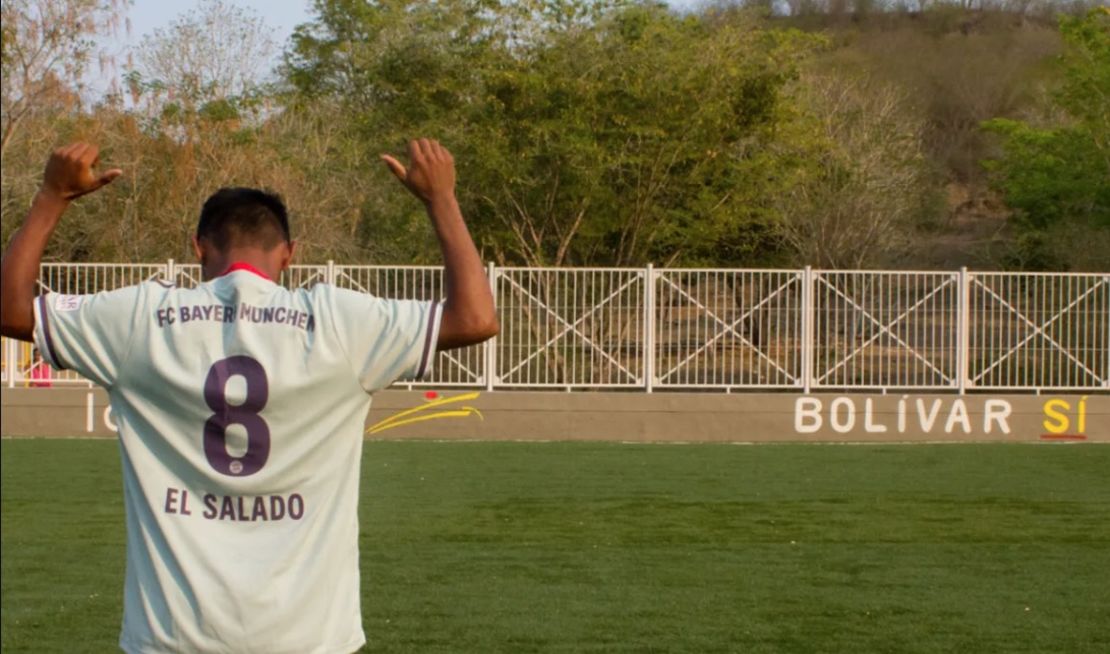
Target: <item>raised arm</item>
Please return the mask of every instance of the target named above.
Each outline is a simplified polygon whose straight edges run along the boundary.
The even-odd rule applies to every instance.
[[[43,252],[62,215],[72,200],[105,186],[122,173],[119,169],[112,169],[98,175],[93,169],[98,163],[98,148],[94,145],[78,142],[54,151],[46,166],[43,182],[21,227],[12,237],[0,263],[0,333],[7,337],[28,341],[33,340],[35,287]]]
[[[465,224],[455,196],[455,172],[453,159],[449,151],[434,140],[420,139],[409,143],[410,165],[408,169],[392,156],[382,154],[382,159],[394,175],[425,205],[441,247],[445,267],[447,299],[444,305],[437,346],[440,350],[465,346],[485,341],[498,333],[498,323],[493,300],[484,268]]]

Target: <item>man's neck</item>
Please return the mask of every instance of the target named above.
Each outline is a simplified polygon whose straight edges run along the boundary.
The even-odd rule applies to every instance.
[[[255,249],[235,249],[210,258],[203,266],[203,275],[206,280],[210,280],[230,272],[233,266],[259,273],[269,279],[274,280],[280,276],[280,270],[274,266],[271,255],[261,250]]]

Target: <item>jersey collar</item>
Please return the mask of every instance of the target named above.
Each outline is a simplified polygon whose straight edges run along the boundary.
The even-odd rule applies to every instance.
[[[259,276],[269,281],[273,281],[272,278],[262,271],[249,263],[239,261],[231,264],[225,272],[220,275],[221,277],[233,272],[241,270],[249,272]]]

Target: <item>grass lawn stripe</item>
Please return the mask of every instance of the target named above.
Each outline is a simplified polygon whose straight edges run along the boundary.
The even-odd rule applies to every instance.
[[[1107,652],[1110,646],[1110,447],[1095,445],[935,445],[834,447],[819,445],[630,445],[595,443],[474,443],[368,442],[363,463],[361,538],[364,623],[372,652]],[[118,451],[113,441],[5,440],[0,443],[2,466],[2,645],[4,652],[113,651],[118,636],[124,554],[123,516]]]

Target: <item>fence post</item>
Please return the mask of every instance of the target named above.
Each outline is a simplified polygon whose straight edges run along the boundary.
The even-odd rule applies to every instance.
[[[8,376],[8,388],[15,388],[15,379],[17,368],[17,361],[15,339],[4,338],[4,352],[5,366]]]
[[[497,348],[496,348],[498,336],[495,336],[484,342],[484,367],[486,391],[491,393],[494,389],[494,385],[497,367]],[[497,273],[496,265],[492,262],[487,263],[487,272],[491,293],[493,297],[496,311],[497,298]]]
[[[958,328],[957,373],[958,391],[960,395],[965,394],[969,383],[970,331],[970,280],[966,266],[962,266],[959,271],[958,278],[959,282],[958,297]]]
[[[333,260],[329,259],[326,265],[326,283],[335,286],[337,279],[335,266]]]
[[[804,269],[802,280],[802,362],[803,392],[807,394],[811,393],[811,386],[813,378],[814,351],[814,304],[813,271],[811,266],[807,265]]]
[[[645,391],[652,394],[655,380],[655,342],[656,338],[655,329],[655,275],[653,264],[648,263],[644,271],[644,342],[643,350],[645,359],[643,367],[645,379]]]
[[[175,264],[175,260],[171,258],[167,260],[165,271],[165,282],[171,284],[175,284],[176,275]]]

